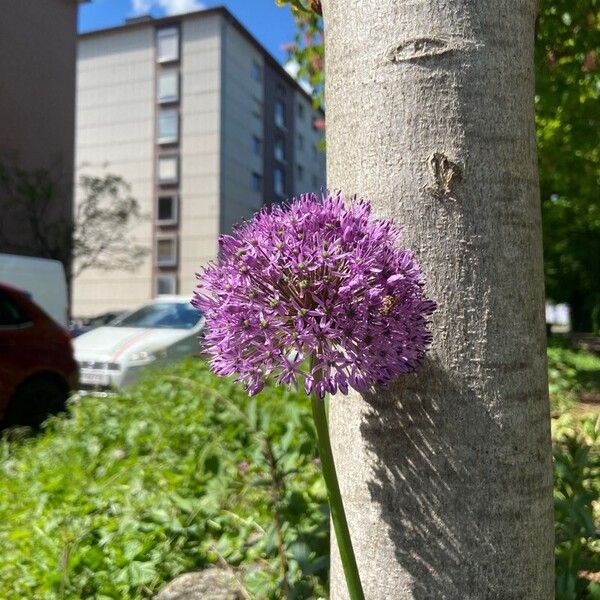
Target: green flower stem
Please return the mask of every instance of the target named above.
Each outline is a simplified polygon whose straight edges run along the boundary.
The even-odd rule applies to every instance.
[[[348,589],[351,600],[364,600],[364,596],[344,510],[331,448],[327,418],[325,401],[318,398],[315,394],[311,394],[312,410],[317,433],[317,437],[322,470],[328,492],[331,516],[335,531],[339,551]]]

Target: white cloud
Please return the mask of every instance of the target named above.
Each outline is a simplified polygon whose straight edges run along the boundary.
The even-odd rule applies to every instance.
[[[313,94],[313,87],[304,79],[299,79],[297,76],[300,66],[298,62],[294,60],[289,60],[285,63],[284,68],[288,74],[292,76],[299,84],[308,94]]]
[[[152,0],[132,0],[132,9],[133,13],[137,15],[141,14],[145,14],[149,12],[152,4]]]
[[[158,7],[163,9],[166,15],[172,15],[186,13],[205,8],[204,4],[198,0],[132,0],[132,10],[134,15],[146,14],[150,12],[153,7]]]
[[[289,61],[285,63],[284,68],[288,74],[292,76],[294,78],[296,78],[300,66],[298,62],[294,60],[289,60]]]
[[[180,14],[205,8],[205,5],[198,0],[158,0],[158,4],[164,9],[167,15]]]

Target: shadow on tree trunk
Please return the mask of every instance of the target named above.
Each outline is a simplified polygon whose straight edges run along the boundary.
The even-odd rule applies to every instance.
[[[553,535],[552,531],[535,531],[539,520],[539,506],[531,511],[532,503],[545,503],[551,512],[547,487],[552,485],[546,469],[531,468],[531,461],[545,463],[537,448],[546,448],[546,439],[516,441],[510,410],[502,411],[501,405],[488,410],[476,393],[457,389],[441,367],[430,360],[418,375],[406,376],[392,388],[365,399],[369,405],[361,426],[367,452],[372,456],[372,477],[367,484],[372,499],[380,508],[381,519],[387,524],[397,561],[406,572],[411,586],[410,596],[399,593],[398,597],[409,597],[419,600],[481,598],[511,599],[538,598],[545,587],[547,569],[553,569],[553,555],[534,566],[538,572],[529,572],[517,553],[527,539],[526,546],[538,544],[538,536]],[[436,397],[436,390],[445,389],[445,398],[454,397],[454,403],[443,405]],[[514,539],[514,544],[507,543],[506,537]],[[514,553],[508,555],[507,548],[514,548]]]

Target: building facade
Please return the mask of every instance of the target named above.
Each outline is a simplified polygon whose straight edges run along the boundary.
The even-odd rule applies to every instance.
[[[107,310],[133,308],[161,293],[191,294],[200,265],[216,258],[218,236],[266,205],[325,185],[324,155],[318,147],[323,133],[313,124],[323,116],[312,108],[309,96],[225,8],[215,8],[162,19],[140,18],[119,27],[85,34],[79,40],[76,145],[76,168],[80,173],[121,175],[129,184],[147,217],[132,232],[135,242],[153,249],[141,267],[134,272],[86,270],[74,283],[73,315],[88,316]]]
[[[72,194],[75,114],[75,91],[78,0],[47,0],[40,2],[17,0],[6,0],[2,5],[0,20],[0,150],[0,167],[13,179],[17,170],[28,173],[34,179],[33,173],[47,173],[46,181],[52,181],[54,188],[52,195],[37,202],[36,207],[46,229],[56,227],[67,233],[72,217],[73,192]],[[62,246],[42,238],[43,233],[34,231],[31,220],[32,215],[25,203],[14,191],[15,185],[0,185],[0,252],[61,259],[68,265],[70,254],[68,233]]]

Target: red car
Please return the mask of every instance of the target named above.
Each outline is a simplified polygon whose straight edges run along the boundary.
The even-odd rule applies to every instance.
[[[78,377],[78,367],[74,359],[69,332],[53,320],[21,291],[0,282],[0,424],[5,425],[21,424],[38,427],[48,414],[56,413],[63,409],[70,391],[77,389]]]

